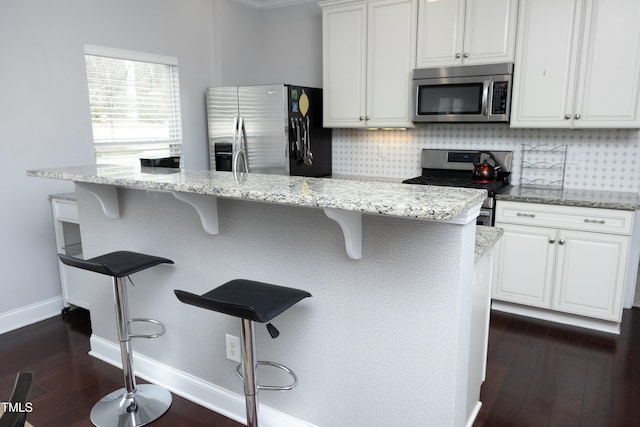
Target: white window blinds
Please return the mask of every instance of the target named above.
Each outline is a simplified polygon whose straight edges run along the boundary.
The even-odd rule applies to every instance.
[[[182,141],[180,102],[177,59],[169,57],[90,46],[85,46],[85,56],[96,163],[101,164],[122,164],[139,165],[140,157],[165,157],[171,155],[179,155]]]

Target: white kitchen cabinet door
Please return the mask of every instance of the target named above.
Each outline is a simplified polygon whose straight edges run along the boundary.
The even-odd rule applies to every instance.
[[[574,110],[574,127],[579,128],[625,127],[636,128],[640,127],[640,118],[638,108],[638,98],[640,94],[640,0],[593,0],[586,2],[583,45],[580,62],[576,106]]]
[[[557,263],[555,283],[555,291],[553,309],[565,312],[619,322],[622,316],[622,296],[624,286],[629,237],[624,236],[576,231],[561,230],[559,234]]]
[[[464,35],[465,0],[444,0],[438,1],[420,0],[418,8],[417,56],[416,68],[422,68],[461,65]]]
[[[496,249],[494,273],[496,277],[492,294],[493,298],[497,299],[536,307],[551,308],[551,293],[556,252],[555,242],[557,231],[551,228],[516,225],[496,222],[495,226],[503,228],[504,234],[497,244]]]
[[[576,63],[579,44],[579,19],[582,8],[582,0],[521,0],[519,12],[510,123],[512,127],[570,128],[572,124],[572,117],[576,70]]]
[[[421,68],[463,65],[473,65],[514,61],[518,0],[443,0],[437,1],[421,0],[419,4],[418,21],[418,42],[416,68]]]
[[[575,128],[640,128],[640,117],[638,109],[638,99],[640,95],[640,2],[636,0],[521,0],[519,16],[511,115],[511,127]]]
[[[463,65],[474,65],[490,63],[514,62],[515,48],[518,0],[467,0],[466,4],[465,15],[464,44],[463,59]]]
[[[329,2],[321,3],[323,14],[323,122],[325,127],[360,128],[401,128],[414,126],[410,116],[411,74],[415,61],[417,0],[380,0],[368,2],[359,1],[349,2],[337,2],[337,6]]]
[[[414,127],[410,116],[411,108],[411,97],[412,71],[415,60],[416,42],[416,25],[417,2],[413,0],[387,0],[368,3],[368,45],[367,54],[366,127]]]
[[[366,3],[361,2],[337,7],[327,7],[322,9],[323,41],[323,122],[325,127],[362,127],[364,123],[360,118],[364,115],[366,108],[366,95],[367,7]]]

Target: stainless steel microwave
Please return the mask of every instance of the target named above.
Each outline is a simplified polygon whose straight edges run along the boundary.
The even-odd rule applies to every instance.
[[[419,69],[413,70],[413,122],[509,122],[512,85],[513,63],[500,63],[496,64]]]

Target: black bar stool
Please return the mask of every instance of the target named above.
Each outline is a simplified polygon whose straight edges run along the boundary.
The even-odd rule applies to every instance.
[[[142,426],[158,418],[168,410],[172,401],[171,393],[161,386],[150,384],[136,385],[135,375],[133,371],[132,360],[131,338],[156,338],[164,334],[165,329],[163,324],[153,319],[130,319],[129,314],[125,278],[132,274],[163,263],[174,264],[169,259],[128,251],[117,251],[86,260],[79,259],[63,255],[57,255],[64,264],[112,277],[116,313],[118,337],[120,345],[125,387],[109,394],[96,403],[91,411],[90,418],[93,424],[99,427],[135,427]],[[129,327],[132,322],[150,322],[160,327],[158,334],[132,334]]]
[[[254,322],[267,323],[267,328],[272,338],[276,338],[279,334],[278,330],[268,322],[298,302],[307,297],[311,297],[310,293],[301,290],[248,280],[238,279],[226,283],[200,296],[180,290],[174,291],[180,301],[187,304],[241,318],[242,322],[241,341],[242,363],[238,367],[236,371],[244,383],[247,420],[247,427],[258,427],[258,390],[290,390],[296,386],[297,379],[294,373],[283,365],[273,362],[256,361]],[[266,386],[257,384],[257,365],[265,365],[284,370],[292,377],[293,382],[285,386]]]

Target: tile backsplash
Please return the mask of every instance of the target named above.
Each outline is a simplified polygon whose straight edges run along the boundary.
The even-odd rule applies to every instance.
[[[404,131],[374,131],[355,129],[333,129],[333,174],[371,176],[403,179],[420,175],[420,149],[427,148],[473,150],[502,150],[514,152],[512,178],[513,185],[520,183],[523,144],[532,145],[567,145],[567,157],[564,184],[564,188],[629,192],[639,193],[640,189],[640,132],[636,129],[577,130],[551,129],[512,129],[503,124],[428,124]]]

